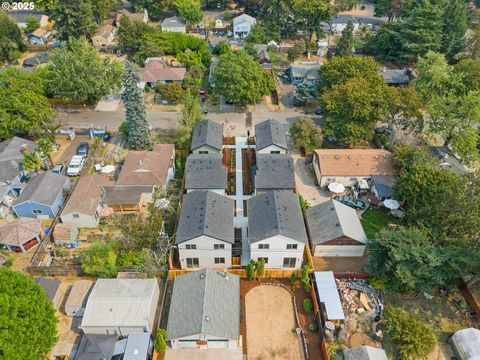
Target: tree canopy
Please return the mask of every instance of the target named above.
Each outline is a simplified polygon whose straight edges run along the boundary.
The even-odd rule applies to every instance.
[[[323,135],[320,127],[314,124],[310,118],[301,118],[298,122],[291,126],[290,131],[292,139],[296,148],[302,149],[306,153],[310,153],[314,150],[320,148],[323,142]]]
[[[339,56],[351,55],[353,51],[354,45],[354,41],[353,32],[354,28],[352,23],[350,20],[347,24],[347,25],[343,31],[342,30],[342,35],[339,41],[338,42],[336,50],[336,55]]]
[[[51,62],[50,73],[47,77],[47,83],[49,91],[56,97],[68,100],[80,100],[86,103],[92,104],[99,100],[103,96],[107,95],[120,88],[121,80],[121,75],[123,71],[121,63],[117,62],[110,63],[108,59],[102,59],[97,51],[83,38],[79,40],[70,37],[68,44],[63,45],[58,49],[53,50],[49,54],[49,61]]]
[[[79,0],[75,1],[67,0],[59,0],[58,5],[55,6],[52,11],[52,18],[55,18],[54,28],[57,32],[57,38],[66,41],[70,38],[78,39],[83,36],[89,39],[93,36],[97,28],[97,24],[95,23],[93,6],[91,0]]]
[[[84,250],[81,257],[82,269],[87,275],[110,278],[117,276],[118,268],[116,263],[117,259],[117,255],[111,243],[94,242],[89,248]]]
[[[7,359],[14,360],[45,358],[57,341],[56,325],[58,321],[51,301],[47,298],[43,289],[30,278],[19,272],[12,271],[6,268],[0,268],[0,277],[0,317],[1,328],[0,335],[0,357]]]
[[[38,76],[37,72],[30,74],[22,70],[10,68],[0,74],[0,140],[6,139],[16,135],[21,136],[34,137],[38,137],[48,129],[51,124],[54,113],[47,99],[44,95],[44,81]]]
[[[11,62],[17,60],[20,56],[22,52],[26,50],[26,46],[24,43],[22,35],[20,30],[17,26],[15,21],[5,12],[1,10],[0,15],[0,65],[6,62]]]
[[[318,35],[323,33],[323,29],[322,24],[329,21],[334,13],[334,9],[330,0],[293,0],[293,8],[294,16],[296,17],[298,29],[306,32],[309,36],[309,42],[312,42],[314,33]]]
[[[175,0],[175,6],[180,15],[184,17],[188,25],[192,27],[197,25],[203,18],[203,14],[201,10],[201,5],[199,0]]]
[[[124,48],[135,52],[139,50],[142,44],[145,35],[154,31],[155,30],[148,25],[140,21],[131,20],[128,16],[124,14],[120,20],[120,25],[117,32],[117,39],[118,45]]]
[[[246,104],[253,104],[259,102],[263,96],[269,94],[274,88],[274,84],[272,76],[264,71],[250,55],[243,51],[230,52],[220,56],[219,60],[214,70],[216,79],[214,85],[214,91],[219,95],[223,95],[228,102],[245,105]]]

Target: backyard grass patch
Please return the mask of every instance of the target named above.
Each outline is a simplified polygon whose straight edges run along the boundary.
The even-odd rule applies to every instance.
[[[400,221],[387,213],[389,212],[385,209],[376,209],[368,208],[361,216],[361,222],[365,231],[366,235],[368,239],[373,239],[379,231],[383,230],[388,228],[388,223],[397,223]]]

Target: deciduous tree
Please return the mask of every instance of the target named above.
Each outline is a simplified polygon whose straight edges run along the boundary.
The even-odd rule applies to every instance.
[[[61,40],[69,40],[69,38],[73,38],[78,39],[83,36],[90,40],[97,28],[97,26],[94,20],[93,8],[91,0],[78,0],[74,1],[68,0],[59,0],[58,5],[55,6],[52,11],[52,18],[55,18],[54,28],[57,32],[57,38]]]
[[[5,12],[1,10],[0,15],[0,65],[6,62],[12,62],[18,59],[23,51],[26,49],[21,32],[11,17]]]
[[[0,268],[0,301],[2,305],[0,309],[0,320],[2,331],[0,331],[0,353],[2,358],[14,360],[45,358],[57,341],[56,325],[58,321],[51,301],[47,298],[43,289],[30,278],[22,273],[13,271],[6,268]]]
[[[172,103],[177,103],[181,101],[184,95],[184,91],[182,87],[179,83],[175,82],[171,83],[161,84],[155,87],[155,91],[158,92],[158,93],[161,98],[166,100]]]
[[[293,10],[298,21],[298,28],[305,31],[309,34],[309,42],[312,42],[314,34],[321,34],[323,31],[322,24],[327,21],[329,21],[334,13],[334,9],[330,1],[326,0],[293,0]]]
[[[25,18],[26,22],[26,26],[25,31],[28,33],[32,32],[40,27],[40,24],[36,17],[32,16],[28,16]]]
[[[102,59],[97,51],[83,38],[79,40],[70,37],[68,44],[63,45],[49,53],[49,60],[52,64],[51,69],[51,73],[47,80],[48,89],[56,97],[68,100],[79,100],[92,105],[102,97],[110,94],[114,91],[119,89],[121,84],[122,65],[118,62],[111,62],[107,59]]]
[[[201,10],[201,5],[199,0],[175,0],[175,5],[180,15],[184,17],[190,27],[195,27],[203,18],[203,14]]]
[[[125,109],[125,114],[127,122],[127,137],[130,147],[136,150],[147,149],[152,146],[149,125],[147,121],[143,91],[139,88],[140,78],[136,70],[132,64],[128,60],[125,64],[125,72],[123,82],[124,91],[123,94],[123,98]]]
[[[88,275],[110,278],[116,276],[118,271],[116,263],[117,259],[117,254],[110,243],[95,242],[88,248],[84,250],[81,256],[82,270]]]
[[[323,142],[323,135],[320,127],[315,125],[310,118],[301,118],[298,122],[291,126],[290,131],[292,139],[296,148],[300,149],[308,154],[313,152],[313,150],[320,148]]]
[[[128,16],[124,14],[120,20],[120,25],[117,32],[118,45],[126,49],[130,50],[134,52],[138,51],[140,47],[144,41],[143,39],[145,35],[154,31],[149,25],[144,23],[140,21],[131,20]]]

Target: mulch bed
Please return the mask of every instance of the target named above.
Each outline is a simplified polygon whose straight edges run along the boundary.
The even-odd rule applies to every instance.
[[[254,149],[242,149],[242,163],[243,185],[244,191],[243,195],[252,195],[254,192],[252,181],[252,166],[256,165],[256,157]]]

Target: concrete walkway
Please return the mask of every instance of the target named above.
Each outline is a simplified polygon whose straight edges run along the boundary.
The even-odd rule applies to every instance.
[[[243,195],[244,191],[243,186],[243,178],[242,155],[242,150],[248,148],[246,137],[236,137],[236,141],[235,145],[227,145],[226,148],[235,148],[236,152],[235,158],[236,166],[236,195],[228,196],[236,201],[236,215],[234,221],[235,228],[240,228],[242,233],[242,248],[241,265],[244,266],[250,261],[249,243],[247,237],[248,218],[244,216],[244,200],[248,200],[252,195]]]

